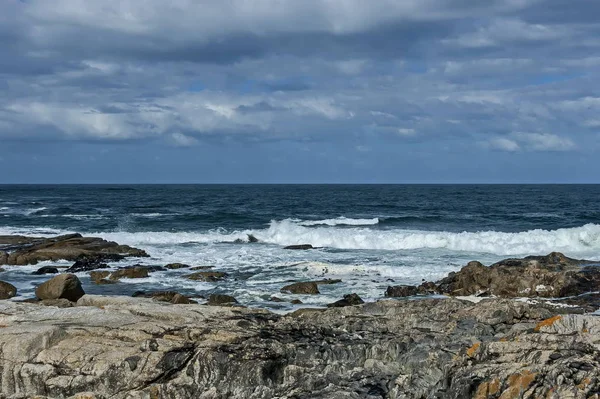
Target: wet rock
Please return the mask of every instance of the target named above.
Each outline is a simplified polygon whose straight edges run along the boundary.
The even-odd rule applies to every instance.
[[[233,297],[228,295],[220,294],[211,294],[208,299],[207,304],[207,305],[212,306],[230,306],[238,303],[238,301]]]
[[[89,273],[90,277],[90,278],[93,282],[97,282],[99,280],[107,278],[112,273],[109,271],[93,271]]]
[[[388,286],[384,296],[389,297],[406,297],[413,296],[417,295],[419,291],[416,286],[406,285],[400,285],[396,286]]]
[[[273,296],[269,298],[269,301],[273,302],[277,302],[279,303],[284,302],[286,301],[282,299],[274,296]]]
[[[72,266],[65,271],[69,273],[74,273],[94,270],[99,269],[108,268],[108,262],[118,262],[126,258],[125,256],[118,254],[86,254],[80,255]]]
[[[294,299],[290,301],[290,303],[295,305],[302,304],[304,303],[300,300],[298,299]]]
[[[299,245],[291,245],[284,247],[284,249],[291,250],[306,250],[313,249],[313,246],[310,244],[301,244]]]
[[[253,235],[251,234],[248,234],[248,242],[251,243],[256,243],[260,241]]]
[[[148,257],[147,253],[142,250],[108,241],[95,237],[84,237],[79,234],[71,234],[49,238],[31,238],[25,239],[18,236],[12,241],[14,243],[1,249],[9,254],[4,263],[10,265],[21,265],[36,264],[41,261],[56,261],[61,259],[75,261],[82,256],[97,255],[97,254],[108,255],[117,255],[139,257]],[[11,238],[0,238],[1,243],[11,242]]]
[[[74,274],[61,274],[43,283],[36,288],[35,292],[37,297],[42,300],[51,300],[63,298],[73,302],[75,302],[85,294],[84,290],[82,289],[80,280]]]
[[[4,251],[0,251],[0,265],[2,265],[7,264],[8,260],[8,253]]]
[[[192,267],[189,269],[193,271],[202,270],[208,270],[214,268],[214,266],[195,266],[197,267]]]
[[[0,281],[0,299],[2,300],[11,298],[15,296],[17,292],[17,288],[11,284],[3,281]]]
[[[560,253],[554,252],[545,256],[531,256],[520,259],[507,259],[487,267],[478,262],[471,262],[459,271],[451,274],[437,283],[437,291],[442,294],[455,295],[476,295],[484,292],[490,295],[505,297],[566,297],[600,290],[600,268],[596,266],[585,266],[591,262],[569,258]]]
[[[165,268],[170,270],[186,268],[189,268],[190,266],[186,264],[178,263],[172,263],[167,265],[166,264]]]
[[[41,300],[37,302],[39,305],[48,306],[52,306],[60,308],[67,308],[72,307],[74,306],[74,302],[68,301],[70,300],[63,298],[59,298],[61,299],[49,299]]]
[[[134,267],[129,267],[117,270],[111,273],[109,279],[112,280],[118,280],[122,278],[127,278],[131,279],[140,278],[145,278],[149,277],[148,268],[142,267],[132,266]]]
[[[324,285],[337,284],[342,282],[342,280],[340,279],[322,279],[324,280],[319,280],[313,281],[315,284],[320,285]]]
[[[204,272],[197,272],[186,276],[187,279],[198,281],[211,282],[215,282],[220,281],[227,277],[229,274],[222,272],[206,271]]]
[[[42,267],[32,273],[32,275],[55,274],[57,274],[60,272],[59,271],[56,267],[46,266],[44,267]]]
[[[319,294],[318,285],[314,282],[300,282],[296,283],[290,284],[281,288],[281,293],[302,294],[308,294],[312,295]]]
[[[351,294],[345,295],[343,299],[337,301],[327,305],[327,307],[342,307],[359,305],[364,303],[364,302],[360,296],[355,293]]]

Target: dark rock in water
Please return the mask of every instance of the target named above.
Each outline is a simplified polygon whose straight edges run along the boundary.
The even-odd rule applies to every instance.
[[[294,299],[290,301],[290,303],[295,305],[302,304],[304,303],[300,300],[298,299]]]
[[[56,267],[46,266],[44,267],[42,267],[35,271],[30,274],[34,275],[53,274],[57,274],[60,272],[59,271]]]
[[[206,271],[204,272],[197,272],[186,276],[187,279],[198,281],[211,282],[215,282],[220,281],[227,277],[229,274],[222,272]]]
[[[478,262],[471,262],[459,271],[451,274],[437,283],[437,291],[442,294],[455,295],[476,295],[482,293],[503,297],[566,297],[600,290],[600,268],[596,266],[584,266],[593,262],[568,258],[560,253],[554,252],[546,256],[532,256],[520,259],[507,259],[487,267]]]
[[[8,253],[4,251],[0,251],[0,265],[2,265],[7,264],[8,260]]]
[[[15,296],[17,292],[17,288],[11,284],[3,281],[0,281],[0,299],[2,300],[11,298]]]
[[[152,298],[159,301],[172,303],[173,304],[193,304],[197,303],[197,302],[177,292],[171,291],[161,291],[149,292],[137,291],[131,296],[135,297],[139,297]]]
[[[358,305],[363,304],[364,302],[360,296],[355,293],[351,294],[349,294],[344,296],[344,298],[333,303],[327,305],[327,307],[342,307]]]
[[[313,249],[313,246],[310,244],[301,244],[299,245],[291,245],[284,247],[284,249],[293,250],[304,250]]]
[[[190,266],[186,264],[178,263],[172,263],[165,266],[166,269],[176,269],[189,268]]]
[[[144,267],[139,267],[133,266],[135,267],[129,267],[117,270],[111,273],[109,279],[112,280],[118,280],[122,278],[127,278],[131,279],[138,278],[144,278],[149,277],[148,268]]]
[[[279,303],[284,302],[286,301],[282,299],[274,296],[273,296],[269,298],[269,301],[273,302],[277,302]]]
[[[251,234],[248,234],[248,242],[251,243],[256,243],[260,241],[253,235]]]
[[[312,295],[320,293],[318,287],[317,283],[313,282],[299,282],[284,286],[280,291],[283,293],[300,294],[310,294]]]
[[[220,294],[211,294],[208,299],[207,304],[207,305],[212,306],[230,306],[234,304],[236,304],[239,302],[233,297],[228,295]]]
[[[90,278],[94,283],[99,285],[116,284],[118,280],[113,280],[107,279],[111,273],[110,271],[93,271],[91,272],[90,273]]]
[[[315,284],[320,285],[324,285],[337,284],[342,282],[342,280],[340,279],[322,279],[324,280],[319,280],[313,281]]]
[[[193,271],[202,270],[206,270],[214,268],[214,266],[195,266],[197,267],[192,267],[189,269]]]
[[[400,285],[398,286],[388,286],[388,287],[385,293],[385,297],[406,297],[413,296],[417,295],[419,291],[416,286],[404,285]]]
[[[69,273],[74,273],[99,269],[108,268],[107,262],[118,262],[126,258],[124,256],[117,254],[90,254],[79,256],[75,263],[65,271]]]
[[[42,300],[63,298],[73,302],[75,302],[85,294],[84,290],[82,289],[80,280],[74,274],[61,274],[43,283],[36,288],[35,292],[37,297]]]
[[[0,268],[0,273],[3,272],[5,272],[7,270],[3,268]]]
[[[4,261],[3,263],[11,265],[21,265],[36,264],[41,261],[55,261],[63,259],[67,260],[76,261],[83,256],[93,256],[100,255],[104,256],[115,255],[138,257],[147,257],[148,255],[145,251],[124,245],[119,244],[95,237],[84,237],[79,234],[71,234],[50,238],[30,238],[26,240],[18,237],[14,240],[20,242],[10,247],[3,246],[3,251],[9,252],[5,260],[4,255],[0,256],[0,260]],[[0,242],[9,242],[12,240],[5,238],[0,238]]]

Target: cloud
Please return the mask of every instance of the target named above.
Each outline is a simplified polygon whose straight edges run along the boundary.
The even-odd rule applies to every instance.
[[[568,138],[548,133],[529,133],[519,132],[509,135],[510,138],[504,137],[498,137],[490,139],[486,144],[489,148],[502,151],[513,152],[524,150],[531,151],[547,152],[566,151],[570,151],[576,149],[575,143]]]
[[[182,134],[177,132],[170,135],[170,140],[173,145],[177,147],[191,147],[197,145],[199,142],[196,138]]]
[[[501,137],[491,139],[487,144],[490,148],[498,150],[512,152],[519,151],[521,148],[516,141]]]

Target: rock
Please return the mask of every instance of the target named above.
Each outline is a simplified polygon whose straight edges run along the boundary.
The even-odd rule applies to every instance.
[[[90,279],[94,282],[98,282],[96,281],[101,280],[107,278],[112,273],[109,271],[93,271],[89,273],[90,277]]]
[[[2,265],[7,264],[8,260],[8,253],[4,251],[0,251],[0,265]]]
[[[290,301],[290,303],[295,305],[302,304],[304,303],[300,300],[298,299],[294,299]]]
[[[424,299],[416,301],[386,301],[333,309],[303,309],[287,315],[280,315],[261,310],[236,307],[173,305],[144,298],[85,296],[72,308],[45,308],[38,305],[7,301],[0,303],[0,370],[2,377],[0,397],[13,398],[46,397],[50,398],[89,397],[122,399],[129,398],[230,398],[235,399],[300,398],[430,399],[477,398],[593,398],[600,389],[600,361],[596,343],[600,341],[600,318],[592,315],[578,315],[546,306],[492,298],[476,304],[454,299]]]
[[[48,299],[42,300],[37,302],[37,304],[45,306],[52,306],[60,308],[64,308],[73,307],[74,303],[65,298],[62,298],[58,299]]]
[[[256,243],[260,241],[253,235],[251,234],[248,234],[248,242],[251,243]]]
[[[122,278],[127,278],[131,279],[138,278],[145,278],[149,277],[148,268],[136,266],[132,266],[134,267],[130,267],[119,269],[111,273],[109,279],[112,280],[118,280]]]
[[[320,293],[318,287],[317,283],[313,282],[299,282],[284,286],[280,291],[283,293],[300,294],[310,294],[312,295]]]
[[[0,299],[2,300],[11,298],[15,296],[17,292],[17,288],[11,284],[3,281],[0,281]]]
[[[165,266],[166,269],[170,269],[170,270],[174,269],[189,268],[190,266],[186,264],[178,263],[172,263]]]
[[[418,289],[416,286],[404,285],[400,285],[398,286],[388,286],[388,287],[385,293],[385,297],[405,297],[414,296],[418,294]]]
[[[344,296],[344,298],[333,303],[328,304],[327,307],[342,307],[359,305],[364,303],[364,302],[360,296],[355,293],[351,294],[349,294]]]
[[[186,276],[187,279],[198,281],[211,282],[216,282],[222,280],[228,276],[228,274],[223,272],[216,272],[210,271],[206,272],[197,272]]]
[[[44,266],[35,271],[30,274],[34,275],[53,274],[58,274],[59,272],[59,270],[55,267],[48,266]]]
[[[214,266],[195,266],[197,267],[192,267],[189,269],[193,271],[200,270],[208,270],[214,268]]]
[[[555,252],[545,256],[531,256],[521,259],[507,259],[487,267],[478,262],[471,262],[459,271],[451,274],[437,283],[437,291],[442,294],[455,295],[477,295],[481,293],[503,297],[566,297],[600,290],[600,269],[596,266],[586,266],[590,261],[572,259]]]
[[[81,286],[80,280],[74,274],[59,274],[59,275],[43,283],[36,288],[35,292],[37,297],[42,300],[51,300],[63,298],[73,302],[75,302],[85,294]]]
[[[233,297],[228,295],[220,294],[211,294],[208,299],[207,304],[207,305],[212,306],[230,306],[238,303],[238,301]]]
[[[195,301],[190,299],[190,298],[173,291],[161,291],[149,292],[149,293],[138,291],[131,296],[135,297],[139,297],[152,298],[159,301],[172,303],[173,304],[192,304],[198,303]]]
[[[304,250],[313,249],[313,246],[310,244],[301,244],[299,245],[291,245],[284,247],[284,249],[291,250]]]
[[[71,234],[50,238],[31,238],[16,236],[11,240],[11,236],[0,237],[0,242],[9,246],[3,246],[2,250],[8,253],[8,257],[0,256],[0,260],[9,265],[21,265],[36,264],[41,261],[56,261],[61,259],[75,261],[84,256],[91,256],[100,255],[104,256],[117,255],[139,257],[147,257],[148,255],[145,251],[124,245],[119,244],[95,237],[84,237],[79,234]]]
[[[124,260],[125,256],[118,254],[84,254],[79,256],[73,265],[65,271],[72,273],[108,268],[108,262],[118,262]]]
[[[269,298],[269,301],[273,302],[277,302],[279,303],[284,302],[286,301],[282,299],[274,296],[273,296]]]
[[[340,279],[326,279],[322,280],[319,280],[313,281],[315,284],[320,285],[324,285],[337,284],[342,282],[342,280]]]

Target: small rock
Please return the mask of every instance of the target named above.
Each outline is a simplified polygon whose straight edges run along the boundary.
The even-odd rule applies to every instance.
[[[93,282],[98,283],[98,281],[106,278],[112,273],[108,271],[93,271],[89,273],[90,277],[90,278]]]
[[[66,270],[67,273],[73,273],[85,271],[89,271],[99,269],[108,268],[107,262],[117,262],[125,259],[125,256],[117,254],[88,254],[79,256],[75,262],[71,267]]]
[[[224,278],[228,276],[227,273],[221,272],[214,272],[210,271],[208,272],[197,272],[186,276],[188,279],[196,281],[213,282],[219,281],[224,279]]]
[[[42,267],[32,273],[32,275],[55,274],[57,274],[60,272],[59,271],[56,267],[46,266],[44,267]]]
[[[416,286],[402,285],[397,286],[388,286],[388,287],[385,293],[385,297],[406,297],[413,296],[418,294],[418,289]]]
[[[304,250],[313,249],[313,246],[310,244],[301,244],[299,245],[291,245],[284,247],[284,249],[291,250]]]
[[[186,264],[178,263],[170,263],[172,264],[168,264],[164,267],[167,269],[171,269],[169,270],[176,269],[189,268],[190,266]]]
[[[0,281],[0,299],[7,299],[11,298],[15,296],[17,292],[17,288],[11,284],[6,282]]]
[[[254,235],[250,234],[248,234],[248,242],[251,243],[255,243],[259,241]]]
[[[312,295],[320,293],[318,287],[317,283],[313,282],[299,282],[284,286],[280,291],[283,293],[300,294],[310,294]]]
[[[85,294],[84,290],[82,289],[80,280],[73,274],[61,274],[43,283],[36,288],[35,292],[37,297],[42,300],[49,299],[55,299],[64,298],[70,301],[75,302]]]
[[[271,297],[270,297],[269,301],[274,302],[286,302],[283,299],[273,296]]]
[[[37,303],[44,306],[52,306],[60,308],[63,308],[74,307],[74,303],[64,298],[61,298],[57,299],[48,299],[42,300],[38,302]]]
[[[228,295],[220,294],[211,294],[208,300],[207,305],[212,306],[230,306],[234,304],[236,304],[239,302],[233,297]]]
[[[7,263],[9,255],[8,254],[6,251],[0,251],[0,265],[3,265]]]
[[[342,307],[358,305],[363,304],[364,302],[360,296],[355,293],[345,295],[344,298],[333,303],[327,305],[327,307]]]
[[[169,302],[175,304],[188,304],[197,303],[197,302],[177,292],[171,291],[159,291],[151,292],[147,293],[142,291],[137,291],[131,296],[135,297],[139,297],[152,298],[159,301],[165,302]]]
[[[189,269],[193,271],[200,270],[206,270],[214,268],[214,266],[198,266],[194,267],[192,267]]]
[[[295,305],[302,304],[304,303],[301,300],[297,299],[292,299],[294,300],[290,301],[290,303]]]
[[[118,280],[122,278],[128,278],[132,279],[137,278],[145,278],[149,276],[148,272],[148,268],[142,267],[130,267],[128,268],[120,269],[112,272],[109,278],[111,280]]]

